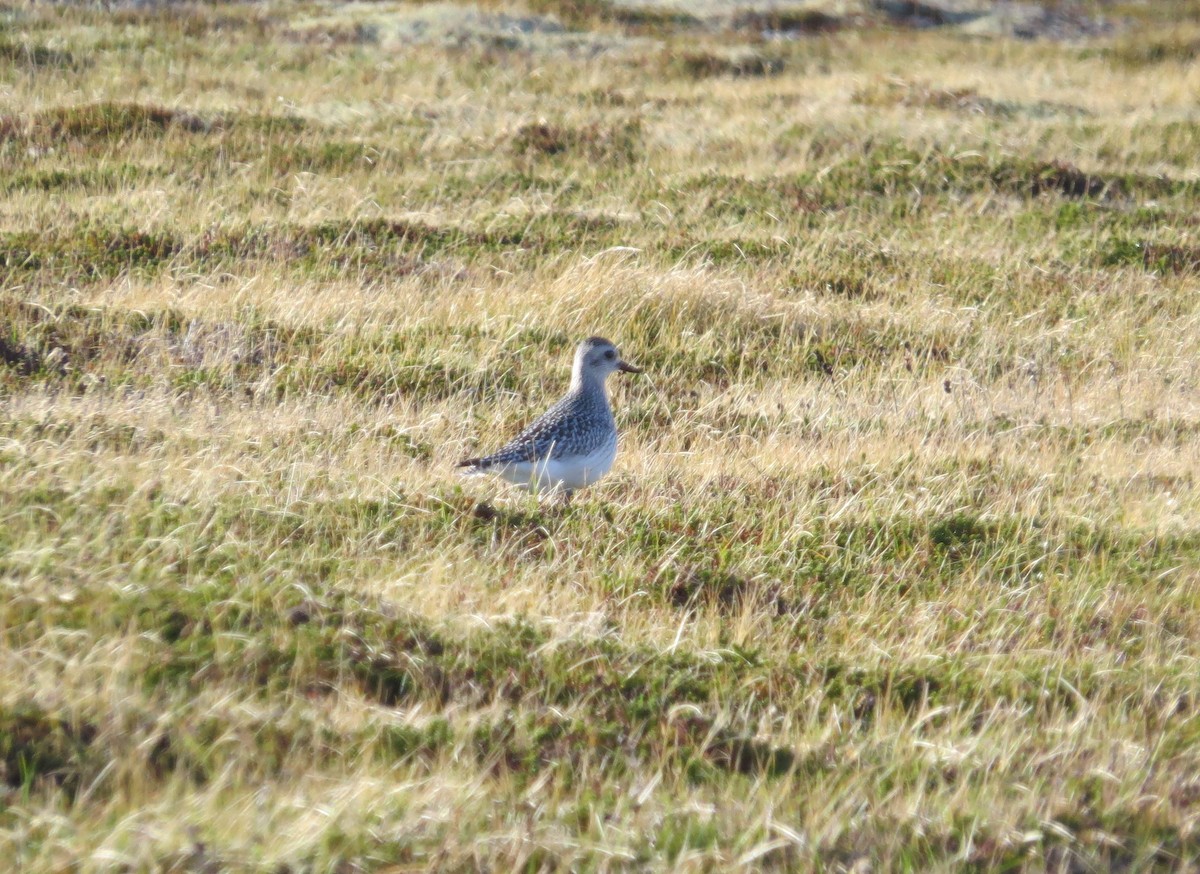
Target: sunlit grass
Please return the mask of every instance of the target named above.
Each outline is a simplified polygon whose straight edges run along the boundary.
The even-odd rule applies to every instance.
[[[701,17],[540,0],[530,7],[276,4],[125,9],[10,7],[0,16],[0,455],[0,854],[21,870],[370,871],[436,869],[1186,870],[1198,864],[1200,637],[1198,200],[1200,140],[1192,30],[1137,4],[1111,39],[1082,44],[978,38],[808,11],[743,14],[718,27]],[[613,474],[565,508],[453,472],[453,462],[509,435],[563,391],[575,342],[599,332],[648,372],[612,386],[623,442]],[[492,31],[498,16],[545,15],[519,34]]]

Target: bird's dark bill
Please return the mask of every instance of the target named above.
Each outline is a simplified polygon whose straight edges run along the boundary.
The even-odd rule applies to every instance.
[[[644,372],[643,368],[637,367],[622,360],[618,362],[617,368],[623,372],[636,374]]]

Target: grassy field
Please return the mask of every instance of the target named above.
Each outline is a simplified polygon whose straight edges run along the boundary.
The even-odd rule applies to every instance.
[[[878,16],[697,19],[660,6],[611,14],[580,0],[529,0],[529,6],[255,4],[151,9],[3,5],[0,20],[0,856],[19,871],[390,872],[427,870],[1195,871],[1200,857],[1200,12],[1194,2],[1086,6],[1118,26],[1090,42],[980,38],[951,27],[916,30]],[[562,508],[453,471],[457,459],[494,447],[564,390],[574,343],[593,332],[610,337],[648,374],[612,380],[623,446],[611,477]]]

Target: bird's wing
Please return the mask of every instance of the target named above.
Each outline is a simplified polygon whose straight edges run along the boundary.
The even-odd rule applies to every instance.
[[[482,468],[558,457],[563,449],[554,443],[549,435],[555,430],[568,411],[565,403],[560,401],[548,410],[508,443],[495,452],[487,456],[465,460],[458,465],[462,467],[475,467]]]

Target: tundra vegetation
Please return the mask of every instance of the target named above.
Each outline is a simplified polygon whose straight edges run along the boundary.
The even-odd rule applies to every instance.
[[[277,3],[108,7],[9,3],[0,9],[0,855],[20,871],[714,870],[1194,870],[1200,863],[1200,111],[1200,15],[1194,2],[1076,4],[1088,26],[1064,35],[1065,3],[1046,11],[1046,34],[981,33],[960,22],[837,3],[720,15],[572,0],[482,5]],[[497,445],[562,392],[574,343],[593,332],[609,336],[648,373],[613,387],[623,446],[613,474],[564,509],[452,471],[457,459]]]

